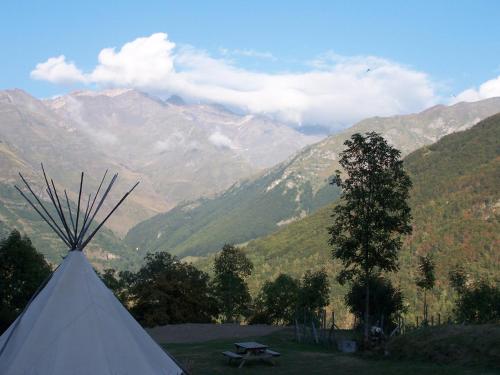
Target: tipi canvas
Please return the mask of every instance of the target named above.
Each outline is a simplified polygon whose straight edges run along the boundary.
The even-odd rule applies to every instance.
[[[161,348],[152,339],[134,319],[98,277],[78,245],[86,244],[83,234],[79,236],[78,225],[66,225],[74,231],[65,231],[64,224],[59,229],[64,237],[69,243],[72,249],[41,290],[34,297],[25,310],[0,338],[0,374],[5,375],[139,375],[184,374],[183,369]],[[87,203],[87,212],[81,224],[85,229],[85,218],[89,219],[92,211]],[[51,192],[57,202],[55,186]],[[56,203],[56,211],[61,211]]]

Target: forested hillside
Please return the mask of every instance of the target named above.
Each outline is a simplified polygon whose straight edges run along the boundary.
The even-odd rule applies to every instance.
[[[338,197],[338,190],[325,186],[316,192],[310,182],[300,184],[282,184],[269,188],[272,182],[280,179],[286,166],[272,170],[264,176],[253,181],[246,181],[235,185],[215,199],[204,199],[179,206],[165,214],[146,221],[139,224],[128,233],[125,239],[129,247],[143,251],[166,250],[178,256],[197,256],[211,253],[225,242],[240,243],[268,234],[272,229],[301,218],[334,200]]]
[[[410,318],[421,313],[421,302],[415,286],[416,270],[416,256],[431,252],[436,260],[437,283],[430,296],[430,313],[440,313],[444,318],[450,311],[453,295],[447,281],[448,270],[454,265],[461,264],[472,276],[500,280],[500,114],[484,120],[469,130],[449,135],[432,145],[421,148],[405,158],[405,166],[413,181],[413,186],[410,203],[413,214],[413,234],[406,239],[400,257],[401,270],[391,277],[402,288],[408,304]],[[345,319],[345,308],[343,304],[344,289],[333,280],[340,267],[332,261],[327,229],[331,222],[332,206],[327,206],[311,216],[294,223],[269,236],[249,242],[246,246],[246,252],[256,266],[250,281],[251,290],[255,293],[265,280],[274,279],[280,272],[300,276],[308,269],[326,268],[330,274],[332,288],[331,301],[340,318]],[[211,259],[199,261],[199,267],[210,269]]]
[[[205,255],[217,250],[226,242],[241,243],[269,234],[290,223],[314,212],[319,208],[334,201],[339,193],[328,184],[329,178],[339,166],[338,155],[343,150],[343,142],[355,132],[377,131],[405,155],[425,145],[431,144],[448,134],[469,128],[481,120],[500,111],[500,98],[493,98],[472,103],[460,103],[450,106],[436,106],[415,114],[382,118],[377,117],[364,120],[340,133],[335,134],[316,144],[306,147],[290,159],[272,168],[266,173],[235,185],[225,192],[211,199],[203,199],[183,204],[168,212],[153,217],[138,224],[129,231],[126,238],[127,245],[142,254],[151,251],[166,250],[180,256]]]

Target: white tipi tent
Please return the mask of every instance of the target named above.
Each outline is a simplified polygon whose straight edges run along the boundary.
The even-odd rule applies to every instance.
[[[32,299],[24,311],[0,338],[0,374],[5,375],[138,375],[181,374],[185,373],[178,363],[156,344],[101,281],[82,252],[83,248],[112,213],[135,187],[127,193],[88,238],[84,240],[85,234],[116,178],[115,174],[94,212],[93,207],[100,189],[97,191],[91,206],[89,197],[86,211],[79,230],[80,197],[75,221],[67,222],[54,185],[50,186],[47,181],[47,192],[53,202],[62,224],[60,228],[23,178],[24,182],[42,208],[44,216],[19,188],[19,191],[56,232],[70,247],[70,252],[46,283]],[[80,184],[80,196],[83,179]]]

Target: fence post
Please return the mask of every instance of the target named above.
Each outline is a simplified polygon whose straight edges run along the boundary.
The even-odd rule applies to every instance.
[[[315,343],[318,344],[319,342],[319,340],[317,332],[314,321],[314,319],[311,319],[312,331]]]
[[[295,331],[297,342],[301,343],[300,331],[297,317],[295,320]]]
[[[438,325],[441,325],[441,315],[442,314],[438,313]]]
[[[303,326],[303,333],[304,341],[306,341],[308,340],[307,335],[307,323],[306,310],[304,306],[303,313],[303,323],[302,328]]]
[[[420,317],[416,316],[416,323],[417,329],[419,326],[419,318]]]

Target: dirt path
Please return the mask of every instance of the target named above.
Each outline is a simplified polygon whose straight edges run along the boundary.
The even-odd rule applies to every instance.
[[[249,325],[227,324],[180,324],[176,325],[169,325],[147,329],[148,333],[159,343],[189,343],[209,341],[217,339],[236,338],[243,338],[247,337],[264,336],[283,329],[285,327],[280,327],[265,325]]]

